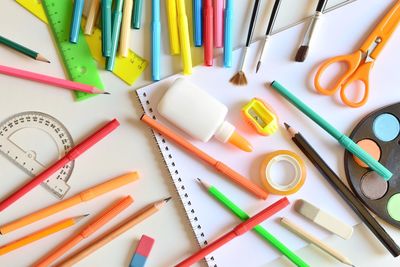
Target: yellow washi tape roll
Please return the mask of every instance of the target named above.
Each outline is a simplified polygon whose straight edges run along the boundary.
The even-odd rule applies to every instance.
[[[266,155],[261,165],[260,172],[260,177],[263,185],[269,193],[280,195],[287,195],[292,194],[298,191],[303,185],[305,181],[306,175],[306,168],[304,162],[300,156],[295,153],[291,151],[285,150],[279,150]],[[280,184],[275,182],[271,176],[271,170],[273,165],[282,161],[289,163],[293,168],[295,173],[294,176],[288,184]]]

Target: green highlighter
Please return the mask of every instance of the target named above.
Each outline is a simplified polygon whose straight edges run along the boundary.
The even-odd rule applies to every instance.
[[[258,235],[264,239],[284,255],[297,266],[302,267],[308,267],[309,265],[305,262],[270,233],[266,229],[259,225],[253,228],[253,229]],[[199,179],[198,180],[215,199],[227,208],[233,213],[241,220],[244,221],[249,220],[250,216],[240,208],[221,192],[215,187]]]
[[[111,39],[111,50],[110,55],[106,60],[106,69],[109,71],[113,71],[115,63],[117,49],[118,47],[120,32],[122,17],[122,12],[123,0],[116,0],[115,5],[113,16],[113,21]]]
[[[277,81],[273,81],[271,84],[272,88],[291,103],[321,127],[333,137],[346,149],[361,160],[382,177],[387,181],[391,178],[393,174],[389,170],[376,160],[368,153],[347,136],[339,131],[335,128],[319,115],[299,99],[295,96],[287,89]]]

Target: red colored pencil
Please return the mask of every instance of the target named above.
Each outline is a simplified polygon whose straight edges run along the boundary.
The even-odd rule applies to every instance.
[[[214,251],[230,241],[235,238],[246,233],[259,224],[276,213],[284,208],[289,205],[289,201],[285,196],[268,207],[247,220],[236,226],[235,228],[207,246],[203,248],[188,258],[176,265],[176,267],[185,267],[190,266],[201,260],[203,258]]]
[[[213,64],[213,50],[214,46],[213,35],[214,35],[213,30],[213,7],[212,0],[205,0],[204,5],[204,57],[204,61],[206,66],[212,66]]]
[[[68,152],[67,154],[45,170],[9,196],[7,198],[0,202],[0,211],[2,211],[8,207],[31,190],[41,183],[46,179],[68,163],[73,160],[74,160],[83,153],[110,133],[119,126],[119,123],[115,118],[93,134],[88,137],[83,141]]]

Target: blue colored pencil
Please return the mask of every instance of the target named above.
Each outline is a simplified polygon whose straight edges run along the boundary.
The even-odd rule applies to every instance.
[[[225,15],[224,28],[225,26],[224,33],[224,67],[228,68],[232,67],[232,50],[233,52],[232,43],[232,37],[233,17],[233,0],[226,0]]]
[[[69,41],[72,43],[76,43],[78,42],[80,27],[82,15],[84,4],[84,0],[74,0],[73,10],[71,23],[70,30],[70,34]]]
[[[160,0],[152,0],[152,77],[153,81],[159,81],[160,79],[160,66],[161,34],[160,12]]]
[[[118,46],[120,33],[122,18],[122,14],[123,0],[116,0],[113,16],[112,34],[111,39],[111,50],[110,55],[107,59],[106,68],[108,71],[112,71],[114,69],[116,54]]]
[[[102,12],[101,10],[102,16],[102,53],[104,57],[109,57],[111,53],[111,16],[112,0],[103,0],[101,1],[102,7]]]
[[[194,30],[193,28],[194,45],[197,47],[201,47],[203,44],[203,32],[202,25],[203,21],[202,20],[203,16],[202,11],[202,0],[193,0],[193,24]]]

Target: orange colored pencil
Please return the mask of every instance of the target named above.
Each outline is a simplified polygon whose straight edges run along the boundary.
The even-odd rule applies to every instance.
[[[133,203],[133,199],[129,196],[128,196],[109,207],[96,218],[91,222],[80,232],[75,236],[64,243],[52,251],[47,255],[41,259],[35,264],[32,266],[39,267],[46,267],[48,266],[62,256],[80,242],[90,236],[112,219]]]
[[[207,163],[226,176],[231,180],[253,194],[259,198],[264,199],[268,198],[268,193],[251,181],[235,171],[231,168],[222,162],[215,159],[203,151],[193,145],[181,136],[174,132],[170,129],[144,114],[140,119],[153,129],[157,131],[167,138],[171,140],[182,147],[187,151]]]
[[[19,248],[27,245],[41,239],[65,229],[74,225],[82,219],[88,215],[82,215],[84,216],[79,216],[72,218],[66,219],[49,226],[31,234],[14,241],[10,243],[4,245],[0,247],[0,256],[8,253]]]
[[[139,178],[139,174],[136,172],[131,172],[126,174],[119,176],[97,185],[87,189],[71,197],[39,210],[13,221],[4,225],[0,226],[0,234],[3,235],[45,218],[61,211],[77,205],[83,202],[89,201],[97,197],[135,181]]]

